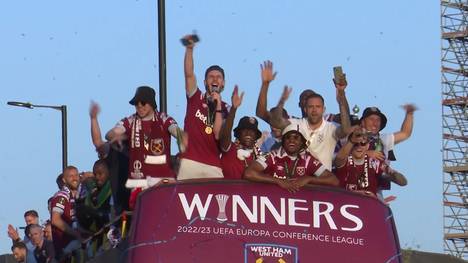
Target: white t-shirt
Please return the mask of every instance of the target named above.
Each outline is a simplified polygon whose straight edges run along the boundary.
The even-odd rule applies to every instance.
[[[308,151],[324,165],[327,170],[332,171],[332,162],[335,148],[337,141],[335,134],[337,127],[330,122],[323,119],[321,124],[318,128],[314,130],[310,128],[307,118],[298,119],[292,118],[288,120],[292,123],[290,124],[299,125],[300,131],[306,139],[308,143]]]
[[[379,136],[383,145],[383,150],[386,157],[387,159],[388,157],[388,152],[394,149],[394,134],[392,133],[388,134],[380,134]]]

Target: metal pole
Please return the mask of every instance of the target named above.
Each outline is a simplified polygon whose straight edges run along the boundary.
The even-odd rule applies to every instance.
[[[68,165],[67,162],[67,116],[67,109],[66,105],[62,105],[60,108],[62,117],[62,170],[63,172]]]
[[[52,109],[59,110],[61,111],[62,123],[62,172],[68,166],[67,161],[67,109],[66,105],[57,106],[49,105],[38,105],[27,102],[8,101],[7,104],[12,106],[23,107],[31,109],[38,108],[48,108]]]
[[[166,43],[165,20],[165,0],[158,0],[158,41],[159,63],[159,97],[160,95],[159,110],[161,112],[167,112],[167,104],[166,99],[167,95],[166,88],[167,84],[166,77]]]

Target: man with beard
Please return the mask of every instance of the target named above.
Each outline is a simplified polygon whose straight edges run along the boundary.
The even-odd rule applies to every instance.
[[[321,163],[309,153],[305,151],[306,145],[306,141],[303,135],[299,131],[299,126],[292,124],[283,129],[282,143],[282,147],[269,153],[269,154],[260,157],[245,170],[244,178],[251,181],[276,184],[290,192],[296,192],[302,187],[307,184],[315,184],[337,186],[339,182],[337,178]]]
[[[187,109],[184,124],[184,128],[188,135],[188,145],[186,150],[181,156],[181,161],[178,176],[179,180],[198,178],[223,178],[222,168],[221,170],[220,152],[217,143],[222,124],[227,115],[227,104],[223,102],[220,95],[224,88],[225,82],[224,70],[219,65],[211,65],[205,72],[205,81],[204,79],[205,90],[204,94],[197,86],[194,70],[193,51],[195,44],[193,36],[186,36],[182,39],[186,40],[184,63],[185,88],[187,99]]]
[[[106,162],[103,158],[95,162],[93,166],[93,177],[89,178],[84,184],[86,185],[88,193],[82,203],[76,208],[78,221],[81,227],[93,233],[97,232],[109,222],[112,217],[112,193],[109,178],[109,170]],[[94,235],[91,245],[91,249],[88,249],[88,255],[97,253],[105,240],[103,233]]]
[[[385,162],[369,157],[366,153],[369,148],[369,139],[365,132],[362,128],[357,128],[349,137],[348,141],[338,152],[335,159],[336,173],[340,181],[340,186],[348,190],[361,192],[375,196],[376,196],[380,182],[384,173],[393,181],[394,181],[401,185],[405,185],[407,181],[401,182],[396,179],[401,178],[405,178],[400,173],[390,168]]]
[[[78,189],[80,182],[78,170],[75,166],[67,166],[63,172],[63,179],[64,185],[61,190],[55,194],[51,201],[51,218],[53,242],[57,260],[64,259],[62,258],[75,249],[80,248],[82,238],[75,219],[75,200],[78,196]],[[60,262],[67,262],[66,260]]]
[[[338,140],[347,136],[351,131],[349,112],[349,108],[345,93],[345,88],[347,87],[347,83],[345,79],[339,81],[334,79],[333,81],[336,89],[336,97],[340,108],[341,126],[337,127],[330,122],[324,119],[325,106],[323,97],[317,93],[310,93],[305,99],[304,111],[306,116],[301,119],[291,118],[287,120],[282,117],[281,111],[292,90],[289,86],[285,86],[283,93],[276,109],[272,114],[271,125],[277,128],[283,128],[290,124],[298,125],[302,134],[305,136],[309,152],[322,163],[328,170],[332,170],[332,162],[334,150]]]
[[[236,112],[238,107],[241,105],[244,93],[239,96],[237,87],[236,85],[232,97],[232,105],[228,115],[220,133],[220,147],[223,153],[221,159],[222,167],[224,178],[231,179],[241,179],[245,169],[251,162],[255,160],[260,153],[258,148],[255,142],[261,137],[261,133],[258,127],[258,121],[253,117],[245,116],[241,118],[238,125],[234,130],[235,142],[231,142],[231,133]]]
[[[26,258],[28,257],[26,256],[27,252],[26,245],[22,242],[20,241],[18,242],[14,242],[12,248],[11,246],[11,250],[13,254],[13,256],[18,263],[26,263],[28,262]]]
[[[270,125],[271,132],[267,136],[261,146],[261,150],[264,152],[268,152],[276,149],[280,147],[281,143],[281,128],[277,128],[271,125],[272,118],[272,114],[276,111],[281,112],[283,119],[289,119],[289,116],[287,112],[284,108],[280,109],[274,107],[267,111],[267,95],[270,83],[275,79],[277,72],[273,72],[273,63],[270,61],[266,61],[260,66],[261,70],[261,78],[262,82],[256,108],[256,116],[258,117]],[[304,108],[305,100],[310,94],[314,94],[315,92],[309,89],[305,89],[300,95],[298,105],[301,110],[302,117],[305,117]]]

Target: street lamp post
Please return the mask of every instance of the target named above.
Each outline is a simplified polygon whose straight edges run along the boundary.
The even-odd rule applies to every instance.
[[[159,75],[159,95],[160,99],[159,103],[159,112],[167,112],[167,90],[166,85],[167,87],[166,74],[167,71],[166,66],[166,46],[165,13],[165,0],[158,0],[158,41]]]
[[[6,103],[11,106],[13,106],[22,107],[31,109],[36,108],[48,108],[57,110],[61,111],[62,127],[62,172],[67,166],[67,109],[66,105],[57,106],[51,105],[38,105],[29,103],[22,102],[10,101]]]

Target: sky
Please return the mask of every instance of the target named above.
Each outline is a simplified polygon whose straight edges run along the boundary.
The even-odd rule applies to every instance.
[[[294,90],[285,107],[291,114],[299,116],[298,97],[302,90],[310,88],[324,96],[327,112],[338,113],[332,77],[332,66],[341,65],[348,78],[347,97],[351,106],[358,105],[362,112],[366,106],[378,106],[389,120],[384,132],[398,132],[405,114],[400,105],[413,102],[420,109],[415,114],[414,131],[410,139],[396,146],[394,168],[408,176],[409,184],[404,188],[396,186],[384,195],[398,196],[390,205],[394,214],[401,247],[442,253],[443,247],[442,166],[440,44],[440,19],[438,2],[418,0],[370,1],[315,1],[305,0],[287,1],[247,0],[227,1],[203,0],[192,1],[174,0],[166,2],[166,20],[168,113],[183,125],[186,104],[183,71],[184,48],[180,43],[180,37],[196,30],[201,40],[194,53],[195,71],[201,87],[205,68],[213,64],[220,64],[226,71],[226,87],[222,95],[228,103],[235,83],[246,93],[235,122],[245,115],[253,116],[260,85],[260,64],[267,59],[273,61],[277,76],[270,86],[269,107],[276,104],[284,85],[290,85]],[[47,218],[47,200],[57,190],[55,179],[61,169],[61,119],[59,111],[48,109],[30,109],[8,106],[6,101],[21,101],[49,105],[68,105],[68,161],[83,171],[89,171],[97,157],[90,139],[89,105],[92,99],[102,107],[99,119],[103,132],[109,130],[118,120],[133,113],[134,109],[128,103],[138,86],[149,85],[158,90],[157,1],[138,0],[102,1],[41,1],[7,0],[0,3],[0,30],[2,37],[0,52],[0,115],[3,121],[0,137],[4,140],[0,152],[0,254],[9,252],[11,244],[6,233],[8,224],[24,226],[23,212],[35,208],[44,222]],[[267,124],[260,122],[261,129],[267,130]]]

